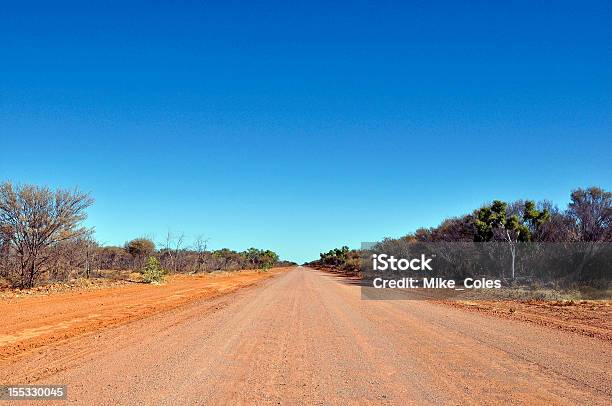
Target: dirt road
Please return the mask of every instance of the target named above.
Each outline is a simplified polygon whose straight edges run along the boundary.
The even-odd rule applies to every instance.
[[[96,332],[105,328],[144,318],[200,299],[216,297],[256,283],[288,269],[276,268],[269,272],[254,271],[226,272],[192,275],[172,275],[163,285],[152,285],[137,283],[126,285],[119,285],[98,289],[80,289],[58,292],[48,295],[39,295],[36,290],[10,295],[0,301],[0,359],[20,354],[70,338]]]
[[[359,287],[333,275],[304,268],[296,268],[251,287],[213,299],[202,299],[132,322],[39,348],[24,355],[5,358],[0,364],[0,383],[30,382],[68,384],[69,400],[85,404],[383,404],[480,404],[484,403],[573,404],[609,404],[612,399],[612,344],[608,341],[522,322],[503,319],[441,305],[415,301],[365,301],[360,299]]]

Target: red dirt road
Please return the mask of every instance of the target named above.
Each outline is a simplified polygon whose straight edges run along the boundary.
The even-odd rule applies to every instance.
[[[216,297],[256,283],[288,268],[276,268],[270,272],[246,271],[191,275],[174,275],[168,278],[168,283],[157,285],[137,284],[112,286],[100,289],[80,289],[58,292],[48,295],[39,295],[37,291],[30,295],[8,295],[4,300],[0,300],[0,359],[24,353],[69,338],[98,331],[108,327],[147,317],[194,301],[198,299]]]
[[[18,356],[5,357],[0,363],[0,382],[13,384],[29,382],[67,384],[69,401],[85,404],[168,404],[394,404],[609,404],[612,400],[612,345],[609,341],[527,323],[490,316],[442,305],[416,301],[361,301],[359,287],[342,278],[306,268],[296,268],[250,287],[214,299],[200,299],[151,316],[45,346]]]

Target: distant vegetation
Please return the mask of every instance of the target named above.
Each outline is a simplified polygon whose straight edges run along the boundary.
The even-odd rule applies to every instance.
[[[567,281],[588,281],[597,279],[609,283],[612,272],[612,264],[601,264],[610,257],[601,255],[600,246],[611,246],[599,243],[612,243],[612,193],[596,187],[586,189],[578,189],[571,192],[569,205],[565,210],[561,210],[548,201],[535,202],[522,200],[508,203],[498,200],[486,204],[469,214],[447,219],[435,228],[421,228],[401,238],[388,238],[378,243],[380,248],[392,251],[401,251],[413,244],[428,243],[483,242],[496,242],[508,254],[511,259],[507,277],[511,279],[515,277],[515,263],[514,258],[516,247],[528,242],[535,247],[544,243],[558,243],[562,250],[565,245],[570,250],[577,246],[582,247],[580,252],[575,251],[571,261],[567,260],[559,261],[549,273],[556,278],[562,277]],[[320,259],[311,263],[312,266],[331,267],[350,273],[358,273],[360,252],[343,247],[320,254]],[[448,244],[448,254],[452,254],[452,245]]]
[[[168,233],[162,241],[156,244],[152,239],[143,237],[126,242],[124,246],[102,246],[94,240],[92,231],[81,224],[86,218],[86,211],[93,203],[93,198],[77,190],[57,190],[31,185],[15,186],[7,182],[0,185],[0,288],[3,283],[17,287],[31,287],[40,282],[65,281],[75,277],[105,276],[113,273],[104,271],[134,271],[143,273],[143,280],[150,282],[160,281],[166,272],[183,273],[209,272],[218,270],[229,271],[244,269],[265,269],[294,263],[280,261],[276,252],[253,248],[240,252],[225,248],[214,251],[207,250],[207,241],[199,236],[187,247],[185,235]]]
[[[360,253],[356,250],[350,250],[346,245],[340,248],[336,248],[324,253],[320,253],[320,260],[309,263],[310,266],[329,267],[339,270],[344,273],[349,274],[356,274],[359,272],[360,264]]]

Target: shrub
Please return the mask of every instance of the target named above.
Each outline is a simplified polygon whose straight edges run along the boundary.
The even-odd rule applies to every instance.
[[[135,257],[141,257],[149,255],[154,252],[155,248],[155,244],[151,240],[144,238],[138,238],[130,241],[125,244],[125,250],[130,254]]]
[[[159,283],[163,281],[164,277],[168,272],[162,268],[158,260],[154,256],[149,256],[146,264],[142,271],[143,275],[143,280],[147,283]]]

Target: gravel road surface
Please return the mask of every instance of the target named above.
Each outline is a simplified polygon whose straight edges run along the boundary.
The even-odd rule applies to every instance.
[[[81,404],[172,405],[203,404],[395,404],[612,404],[612,344],[607,341],[522,322],[504,319],[422,301],[362,301],[358,286],[341,277],[302,267],[298,267],[256,284],[219,297],[197,300],[151,316],[59,342],[0,362],[0,380],[4,383],[51,383],[68,385],[69,401]]]

